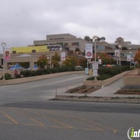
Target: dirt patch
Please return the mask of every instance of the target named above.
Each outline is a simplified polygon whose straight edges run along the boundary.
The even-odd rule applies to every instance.
[[[130,95],[140,95],[140,92],[135,92],[131,91],[133,92],[129,91],[118,91],[114,94],[121,94],[125,95],[123,94]]]
[[[68,93],[83,93],[90,94],[90,93],[100,89],[102,87],[97,86],[99,87],[95,86],[88,86],[82,85],[84,86],[80,86],[75,88],[70,89],[67,91],[65,92]]]

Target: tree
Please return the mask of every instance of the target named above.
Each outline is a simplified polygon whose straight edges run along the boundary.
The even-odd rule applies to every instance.
[[[53,57],[52,55],[52,64],[56,66],[54,67],[59,67],[60,66],[59,61],[60,63],[60,55],[57,53],[55,53]]]
[[[92,42],[92,40],[89,36],[85,36],[84,39],[85,40],[89,42]]]
[[[115,64],[116,61],[111,57],[107,54],[105,53],[100,53],[102,54],[97,54],[96,56],[97,58],[95,59],[99,59],[98,58],[102,60],[102,64]],[[94,54],[93,57],[94,59]]]
[[[86,58],[83,58],[79,59],[79,65],[83,67],[83,68],[87,67],[87,59]]]
[[[135,53],[134,61],[136,61],[137,62],[139,67],[138,72],[139,75],[140,73],[140,51],[137,51],[136,55]]]
[[[46,55],[41,55],[38,60],[37,63],[38,66],[43,69],[46,67],[44,66],[48,64],[48,59],[47,61]]]
[[[64,62],[63,60],[63,65],[66,66],[70,67],[74,67],[78,65],[78,58],[74,56],[69,56],[69,58],[68,56]]]

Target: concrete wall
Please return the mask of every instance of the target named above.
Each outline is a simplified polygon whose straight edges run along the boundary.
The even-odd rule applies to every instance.
[[[124,76],[123,79],[123,83],[124,87],[126,85],[140,85],[140,76]]]
[[[3,84],[3,80],[0,80],[0,85],[6,84],[4,85],[18,84],[28,82],[36,81],[45,79],[54,77],[66,75],[75,74],[83,73],[84,75],[84,71],[75,71],[71,72],[67,72],[59,73],[44,75],[31,77],[21,78],[17,79],[5,80]]]
[[[140,85],[140,75],[138,75],[138,70],[140,69],[135,69],[134,71],[129,74],[125,75],[123,78],[123,83],[124,87],[126,85]]]

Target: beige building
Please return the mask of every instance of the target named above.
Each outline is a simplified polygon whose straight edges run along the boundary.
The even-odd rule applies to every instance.
[[[28,54],[11,54],[11,56],[10,60],[6,60],[4,64],[5,64],[5,70],[8,70],[11,66],[15,64],[20,63],[28,62],[30,66],[30,69],[33,69],[34,67],[34,65],[42,54],[44,54],[44,53],[30,53]],[[45,53],[46,56],[48,58],[49,62],[49,67],[53,67],[52,62],[51,64],[51,60],[52,56],[57,52],[60,56],[62,51],[51,51],[53,52],[49,52]],[[3,64],[3,56],[1,53],[0,58],[1,61],[0,62],[1,67]],[[67,57],[67,52],[65,52],[66,54]]]
[[[84,52],[86,42],[87,44],[88,42],[81,38],[77,38],[77,37],[68,33],[64,34],[58,34],[50,35],[46,35],[46,40],[38,40],[34,41],[34,45],[36,46],[41,45],[48,45],[46,46],[60,44],[66,48],[70,51],[75,51],[76,48],[78,48],[82,51]]]
[[[75,51],[77,48],[81,50],[81,52],[84,52],[85,50],[85,44],[88,43],[93,43],[93,49],[94,47],[94,42],[89,42],[81,38],[77,38],[77,37],[68,33],[64,34],[60,34],[46,35],[46,40],[36,40],[32,43],[34,44],[27,47],[38,46],[44,46],[48,47],[49,51],[50,52],[45,52],[46,56],[46,57],[50,58],[53,56],[55,52],[59,53],[59,54],[63,51],[65,51],[67,55],[75,53]],[[120,37],[113,42],[115,43],[109,43],[106,41],[96,41],[97,46],[96,47],[97,53],[106,53],[115,58],[116,59],[114,56],[115,52],[118,48],[118,45],[120,48],[120,44],[122,48],[121,50],[119,62],[121,62],[121,64],[125,64],[127,61],[127,55],[131,55],[133,58],[135,54],[140,48],[140,44],[136,45],[137,44],[133,44],[129,41],[124,41],[124,39]],[[11,55],[11,59],[7,61],[5,61],[5,68],[8,69],[9,69],[12,64],[22,62],[29,62],[30,64],[30,68],[32,69],[37,61],[39,56],[44,53],[39,52],[39,53],[33,50],[32,49],[31,53],[26,54],[22,53],[15,53],[15,51],[13,51]],[[3,63],[3,59],[1,54],[0,56],[0,65],[4,64]],[[51,64],[51,59],[49,60],[50,66]],[[60,49],[61,46],[61,51]],[[84,55],[83,56],[84,58]]]
[[[96,45],[97,51],[97,53],[106,53],[110,55],[112,57],[114,57],[114,59],[120,59],[118,60],[122,63],[120,64],[127,64],[127,56],[130,55],[133,61],[133,59],[136,53],[140,48],[140,44],[133,44],[129,41],[124,41],[124,39],[120,37],[118,37],[114,43],[110,43],[103,41],[105,42],[97,42],[97,47]],[[115,50],[119,50],[120,52],[120,58],[115,58]],[[121,49],[118,48],[122,47],[121,48]]]

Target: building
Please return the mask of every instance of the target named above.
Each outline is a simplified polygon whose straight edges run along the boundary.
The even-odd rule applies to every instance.
[[[38,60],[40,56],[45,54],[49,62],[49,63],[48,67],[52,67],[54,66],[51,61],[52,57],[56,53],[58,53],[60,56],[62,51],[65,52],[65,53],[67,57],[67,52],[64,50],[63,49],[50,51],[48,47],[46,46],[26,46],[24,47],[15,47],[11,48],[10,60],[5,60],[4,66],[6,71],[7,70],[11,67],[11,66],[16,64],[19,63],[29,63],[30,69],[33,69],[35,64]],[[0,66],[4,65],[3,64],[3,56],[4,55],[0,54]]]
[[[130,55],[133,61],[133,59],[136,53],[140,48],[140,44],[133,44],[129,41],[123,41],[125,40],[121,37],[118,37],[115,41],[114,43],[102,42],[97,41],[96,45],[97,43],[96,49],[97,47],[97,53],[106,53],[110,55],[112,57],[120,62],[120,66],[121,64],[125,64],[129,63],[127,61],[127,56]],[[118,50],[120,51],[120,57],[118,58],[115,57],[115,51]],[[121,46],[121,50],[120,48]]]
[[[85,44],[88,43],[92,43],[93,45],[93,51],[94,49],[94,42],[89,42],[81,38],[77,38],[77,37],[68,33],[64,33],[66,34],[58,34],[46,35],[46,40],[37,40],[33,41],[33,45],[28,46],[24,47],[15,47],[11,48],[12,50],[11,59],[5,62],[5,68],[8,69],[10,65],[14,63],[25,62],[29,62],[30,64],[30,68],[32,69],[34,65],[37,61],[39,56],[45,53],[47,58],[49,58],[50,62],[50,66],[51,64],[51,58],[55,53],[56,51],[59,55],[63,51],[65,51],[66,55],[74,54],[77,48],[82,52],[82,57],[84,57],[85,48]],[[110,43],[105,40],[106,41],[96,41],[96,49],[97,53],[106,53],[115,59],[116,59],[118,64],[127,64],[127,56],[130,55],[131,55],[132,59],[134,57],[136,52],[140,49],[140,44],[133,44],[129,41],[123,41],[125,40],[121,37],[119,37],[113,42],[115,43]],[[115,50],[119,50],[118,49],[120,50],[120,57],[118,58],[115,57]],[[0,56],[0,65],[4,64],[3,63],[3,59],[1,54]],[[121,49],[118,48],[121,46]],[[77,55],[81,56],[78,54],[77,54]]]
[[[76,48],[78,48],[82,51],[84,52],[86,42],[87,44],[88,42],[81,38],[77,38],[77,37],[68,33],[64,33],[66,34],[60,34],[46,35],[46,40],[37,40],[32,43],[36,46],[41,45],[46,45],[48,46],[55,45],[59,44],[57,45],[63,45],[61,46],[65,47],[66,50],[70,52],[74,52]]]

